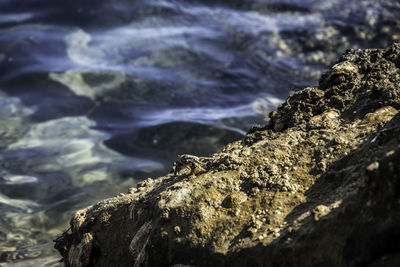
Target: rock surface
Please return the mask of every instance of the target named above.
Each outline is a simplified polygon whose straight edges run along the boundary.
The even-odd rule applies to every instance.
[[[71,230],[56,240],[56,247],[60,252],[66,266],[400,266],[400,113],[400,42],[386,49],[348,50],[330,70],[321,77],[318,88],[310,87],[294,93],[276,110],[270,113],[270,122],[264,127],[251,129],[244,139],[230,144],[210,158],[187,157],[175,165],[175,170],[167,176],[143,181],[127,192],[77,212],[71,220]]]

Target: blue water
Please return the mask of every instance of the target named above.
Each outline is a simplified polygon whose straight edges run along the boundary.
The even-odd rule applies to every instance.
[[[210,155],[227,143],[241,138],[250,126],[264,123],[267,114],[295,90],[318,83],[318,78],[346,49],[384,47],[400,40],[400,5],[398,1],[372,0],[289,0],[215,1],[110,0],[85,1],[1,0],[0,5],[0,266],[57,266],[58,255],[52,248],[52,240],[68,227],[68,221],[74,211],[101,199],[127,190],[141,179],[167,174],[177,154]]]

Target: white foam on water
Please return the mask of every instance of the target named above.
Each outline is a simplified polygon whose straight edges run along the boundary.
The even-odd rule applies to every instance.
[[[24,184],[31,183],[36,183],[40,180],[37,177],[24,175],[14,175],[8,174],[3,176],[3,179],[6,181],[5,184],[14,185]]]
[[[309,28],[323,22],[323,19],[321,15],[316,13],[308,14],[300,14],[288,13],[290,14],[274,13],[264,14],[254,10],[248,11],[238,10],[222,7],[212,7],[189,5],[180,5],[178,10],[192,16],[197,17],[201,21],[206,23],[211,21],[214,24],[225,28],[229,25],[232,26],[236,29],[242,29],[250,32],[254,34],[257,34],[261,32],[277,32],[283,30],[290,30],[302,28]]]
[[[255,113],[265,115],[281,103],[283,102],[283,99],[271,96],[267,96],[269,97],[262,97],[258,98],[251,103],[252,109]]]
[[[91,35],[83,30],[78,28],[70,33],[65,37],[65,41],[67,45],[67,53],[70,59],[80,66],[91,68],[99,68],[104,67],[108,64],[103,60],[105,55],[103,50],[96,48],[90,48],[89,43],[92,39]]]
[[[161,110],[155,110],[142,115],[140,125],[143,126],[153,126],[177,121],[192,122],[203,123],[207,123],[216,121],[228,118],[237,117],[245,117],[249,116],[254,115],[250,105],[242,105],[238,106],[225,108],[219,107],[210,107],[188,108],[178,108],[172,109],[172,108]]]
[[[10,145],[8,151],[19,153],[23,157],[26,151],[38,149],[41,153],[36,156],[39,163],[32,171],[56,172],[61,170],[68,173],[73,178],[74,186],[82,186],[97,181],[108,179],[114,167],[125,162],[132,162],[131,166],[136,168],[159,169],[163,167],[160,163],[155,162],[151,160],[128,157],[122,155],[110,149],[103,145],[103,141],[108,139],[110,135],[92,128],[96,126],[95,122],[85,117],[65,117],[63,118],[44,122],[33,125],[28,133],[22,138],[16,142]]]
[[[68,57],[77,64],[76,68],[82,67],[88,70],[129,71],[136,72],[136,67],[140,67],[143,60],[134,60],[143,57],[140,51],[146,51],[145,57],[158,51],[163,51],[177,47],[190,49],[191,45],[188,40],[190,40],[189,36],[193,37],[197,39],[205,38],[216,39],[222,34],[206,27],[195,25],[167,25],[171,23],[159,17],[150,17],[148,24],[146,20],[132,23],[98,32],[90,33],[78,28],[74,30],[65,37]],[[131,55],[126,59],[126,54]]]
[[[36,202],[29,200],[13,199],[6,196],[0,193],[0,203],[8,206],[22,210],[25,213],[30,213],[35,212],[33,211],[39,207],[39,206]]]
[[[2,14],[0,17],[0,24],[11,23],[17,23],[15,22],[21,23],[34,17],[37,16],[36,14],[32,13],[24,13],[20,12],[22,13],[14,13]]]
[[[207,124],[245,134],[245,132],[241,129],[227,125],[222,121],[225,119],[236,118],[234,119],[258,116],[261,114],[265,116],[279,104],[282,103],[282,99],[271,96],[261,96],[247,104],[228,107],[209,107],[187,108],[173,108],[157,110],[153,110],[141,115],[140,120],[137,124],[141,127],[146,127],[159,125],[174,122],[190,122],[203,124]]]
[[[184,44],[184,38],[176,38],[178,37],[182,37],[186,35],[192,35],[200,37],[217,37],[215,31],[208,29],[204,27],[194,25],[192,26],[187,25],[181,26],[174,25],[172,26],[164,26],[160,25],[155,27],[152,25],[151,27],[138,25],[134,23],[126,26],[115,28],[105,33],[103,40],[109,40],[111,44],[115,44],[115,40],[114,42],[110,41],[116,39],[114,38],[123,36],[127,38],[123,42],[133,41],[137,41],[159,39],[165,44],[165,40],[174,41],[175,39],[175,44]],[[137,46],[137,43],[132,45]]]
[[[243,118],[266,113],[263,111],[270,111],[283,101],[275,97],[269,96],[267,97],[260,97],[247,104],[228,107],[209,107],[187,108],[181,108],[158,110],[151,111],[142,115],[140,125],[143,126],[153,126],[177,121],[181,121],[203,123],[208,123],[231,118]]]

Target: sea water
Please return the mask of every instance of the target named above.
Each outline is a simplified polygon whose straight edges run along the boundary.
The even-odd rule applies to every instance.
[[[199,0],[98,0],[94,1],[2,0],[0,4],[0,266],[59,266],[59,257],[51,241],[68,228],[68,222],[74,211],[128,189],[142,179],[167,174],[177,154],[210,155],[228,142],[241,139],[251,125],[264,124],[268,113],[286,98],[291,92],[307,86],[316,86],[320,75],[346,50],[352,48],[380,48],[400,40],[400,5],[398,1],[350,0],[249,0],[245,1]]]

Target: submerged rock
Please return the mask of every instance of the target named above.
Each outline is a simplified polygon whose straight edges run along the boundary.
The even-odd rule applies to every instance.
[[[294,93],[277,110],[270,113],[270,122],[264,127],[251,129],[243,140],[234,142],[209,158],[199,158],[187,165],[179,163],[180,169],[166,176],[141,182],[127,193],[104,201],[77,212],[71,220],[71,231],[57,239],[56,244],[66,266],[301,266],[400,266],[400,225],[400,115],[400,44],[394,44],[385,50],[348,50],[321,79],[318,88],[310,87]],[[192,171],[196,163],[201,165],[200,171]]]

